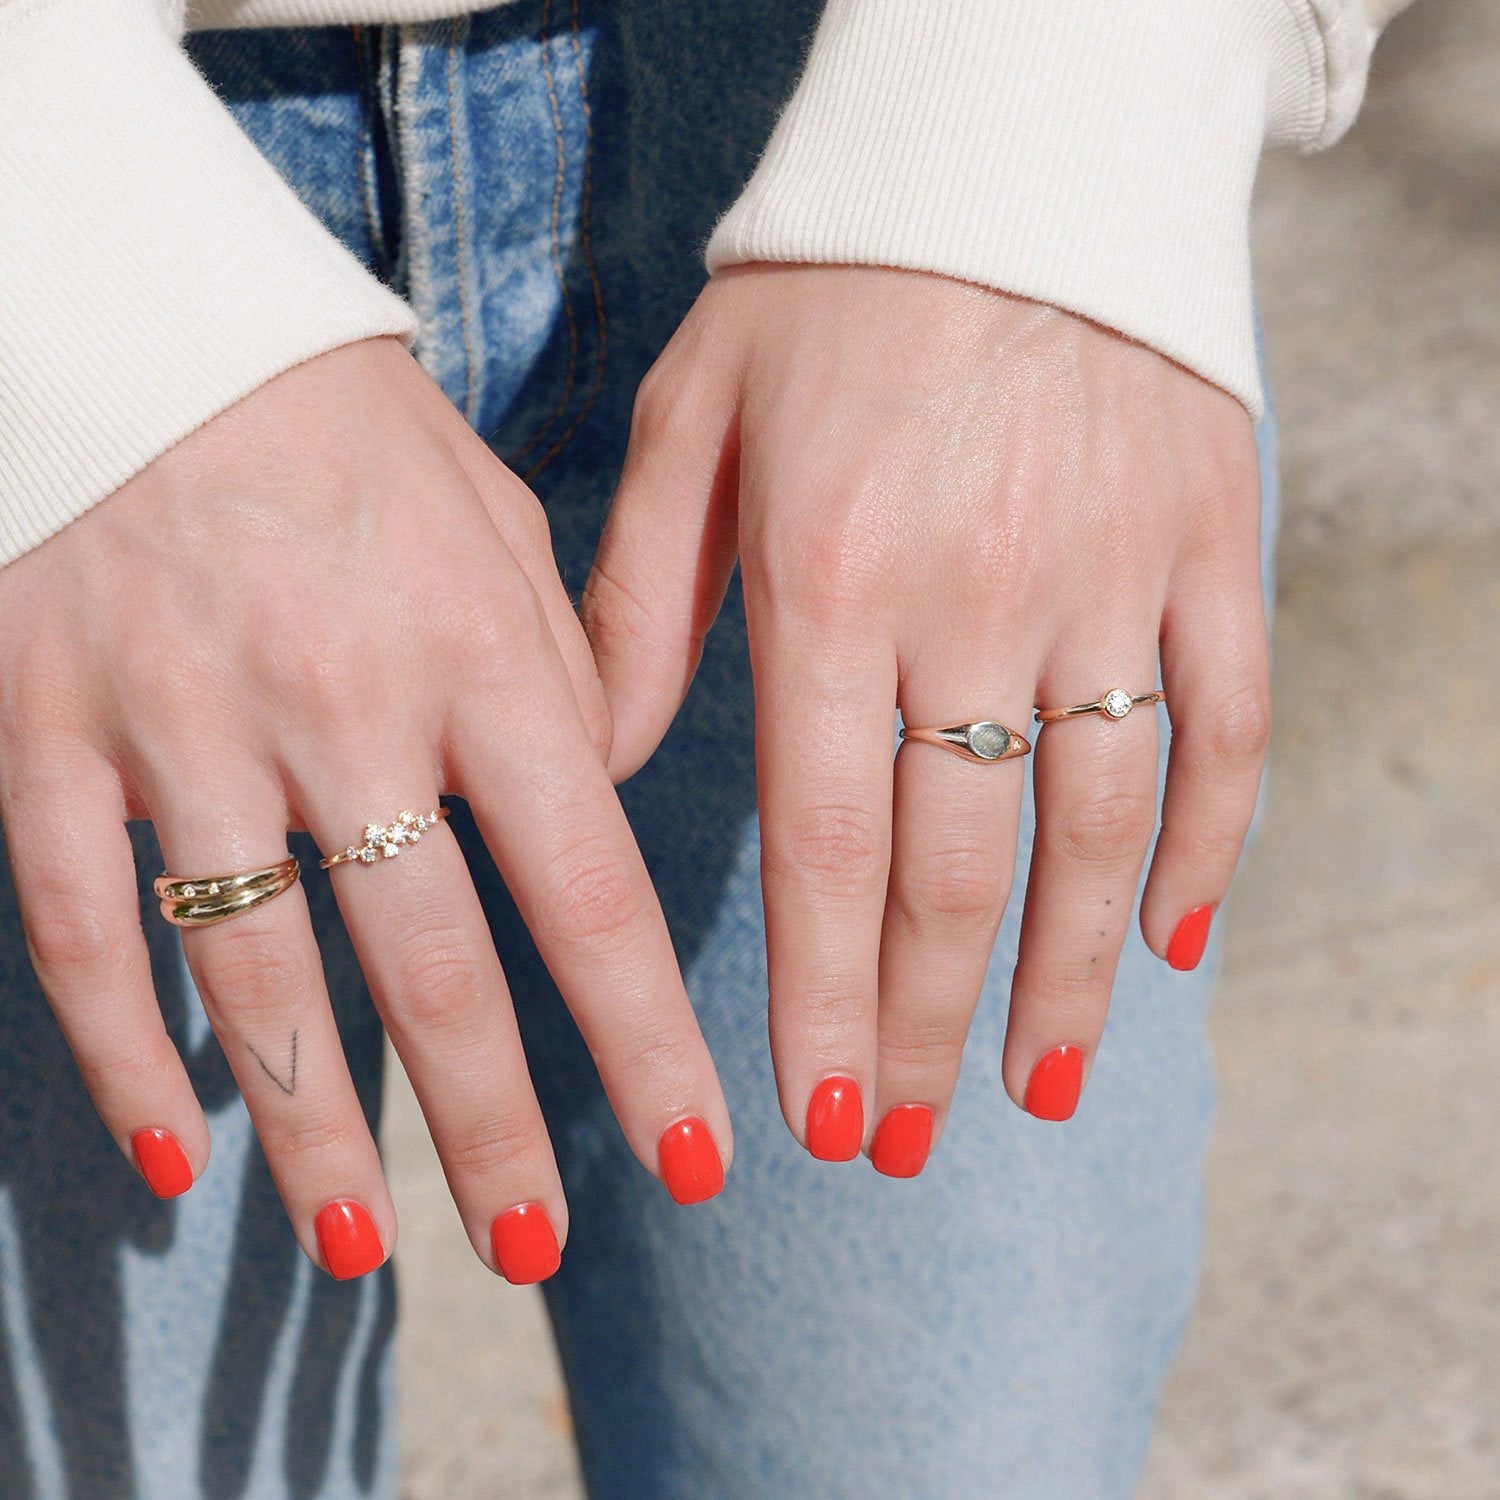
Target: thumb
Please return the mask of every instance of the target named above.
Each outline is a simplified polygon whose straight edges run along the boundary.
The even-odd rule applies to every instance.
[[[662,739],[685,696],[700,659],[704,639],[720,608],[735,561],[738,442],[734,408],[726,398],[712,416],[700,400],[695,411],[662,407],[649,376],[637,400],[623,473],[582,599],[581,612],[615,728],[608,770],[617,783],[641,768]]]

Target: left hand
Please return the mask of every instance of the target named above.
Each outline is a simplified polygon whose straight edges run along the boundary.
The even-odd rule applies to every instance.
[[[641,388],[623,479],[585,596],[584,615],[615,722],[611,769],[617,780],[639,768],[671,723],[739,553],[752,660],[773,1051],[784,1118],[816,1156],[849,1157],[867,1142],[877,1168],[910,1176],[939,1133],[1013,876],[1025,761],[976,764],[928,744],[907,743],[892,760],[894,709],[916,727],[996,720],[1035,740],[1036,834],[1003,1062],[1009,1096],[1045,1119],[1070,1115],[1096,1051],[1157,810],[1157,710],[1033,726],[1031,709],[1092,702],[1110,688],[1155,689],[1159,661],[1174,731],[1161,832],[1140,912],[1146,943],[1179,968],[1198,962],[1210,914],[1229,886],[1253,810],[1269,733],[1267,643],[1259,574],[1259,465],[1250,418],[1235,398],[1152,350],[1065,311],[933,275],[877,268],[752,265],[716,274]],[[831,1119],[820,1083],[837,1076],[857,1083],[864,1113]],[[889,1133],[869,1127],[907,1104]]]

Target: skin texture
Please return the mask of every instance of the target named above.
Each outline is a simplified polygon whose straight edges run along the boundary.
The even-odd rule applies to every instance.
[[[1116,685],[1139,693],[1164,685],[1175,730],[1160,840],[1141,909],[1143,935],[1159,956],[1188,911],[1223,899],[1248,828],[1269,735],[1267,652],[1260,583],[1258,462],[1249,415],[1232,397],[1154,352],[1076,315],[947,279],[873,267],[742,266],[715,276],[641,388],[625,473],[585,597],[584,615],[614,720],[611,773],[626,776],[650,755],[684,693],[737,555],[742,568],[753,670],[773,1047],[784,1118],[802,1140],[811,1093],[830,1074],[854,1078],[864,1096],[866,1144],[894,1106],[931,1106],[939,1133],[1012,876],[1025,760],[977,765],[917,742],[890,756],[895,708],[916,726],[995,718],[1033,738],[1037,831],[1003,1067],[1008,1093],[1021,1105],[1036,1063],[1059,1046],[1082,1049],[1084,1080],[1098,1042],[1144,856],[1157,823],[1158,709],[1032,726],[1032,708],[1089,702]]]
[[[89,513],[0,574],[0,802],[32,958],[104,1120],[128,1157],[138,1131],[169,1131],[200,1175],[210,1152],[207,1126],[154,1000],[124,819],[153,818],[169,869],[188,875],[251,868],[285,856],[287,828],[310,830],[326,854],[361,841],[363,824],[433,807],[449,791],[465,796],[595,1057],[628,1141],[654,1174],[661,1132],[683,1116],[700,1117],[727,1166],[731,1132],[716,1075],[687,1000],[661,912],[605,768],[610,723],[587,643],[555,571],[545,520],[535,499],[494,457],[395,339],[376,339],[335,350],[277,377],[184,440]],[[451,831],[443,823],[397,859],[303,875],[332,881],[383,1019],[416,1087],[475,1252],[494,1268],[491,1220],[519,1203],[540,1205],[562,1241],[567,1209],[485,918]],[[395,1212],[341,1051],[301,885],[249,914],[183,935],[185,952],[303,1248],[320,1265],[318,1214],[333,1202],[368,1210],[384,1257],[395,1244]],[[356,1269],[373,1266],[363,1240]]]

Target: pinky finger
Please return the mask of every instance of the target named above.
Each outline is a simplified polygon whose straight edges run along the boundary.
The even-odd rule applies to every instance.
[[[1162,633],[1162,664],[1172,735],[1161,828],[1141,909],[1141,928],[1149,946],[1175,969],[1193,970],[1204,955],[1214,914],[1232,882],[1254,812],[1269,741],[1270,723],[1268,644],[1259,580],[1252,573],[1238,589],[1224,590],[1209,580],[1193,580],[1168,602]]]
[[[209,1128],[179,1055],[168,1034],[154,991],[146,942],[141,929],[133,853],[125,826],[123,799],[115,771],[88,752],[80,751],[73,761],[51,765],[43,775],[14,771],[0,794],[0,808],[26,942],[36,973],[97,1109],[109,1131],[158,1197],[175,1197],[189,1190],[208,1162]]]

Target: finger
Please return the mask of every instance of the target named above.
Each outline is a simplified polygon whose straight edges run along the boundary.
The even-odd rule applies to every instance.
[[[700,659],[703,641],[722,603],[735,558],[736,497],[739,457],[730,393],[705,384],[695,388],[691,399],[669,393],[669,380],[652,371],[638,393],[623,473],[583,596],[582,615],[611,711],[615,736],[609,769],[617,782],[633,774],[655,749],[681,704]]]
[[[808,576],[818,581],[811,595],[795,593],[773,561],[746,556],[746,605],[755,693],[757,778],[769,977],[770,1042],[783,1114],[794,1135],[820,1159],[841,1160],[857,1156],[864,1136],[866,1102],[875,1099],[880,936],[890,865],[896,663],[869,612],[845,610],[830,571],[809,560]]]
[[[465,425],[457,449],[459,460],[478,493],[496,529],[524,573],[542,609],[570,681],[576,706],[594,741],[601,760],[608,761],[613,741],[613,726],[609,706],[590,645],[558,570],[547,515],[539,500]]]
[[[469,800],[481,832],[592,1054],[627,1140],[641,1161],[659,1175],[678,1202],[696,1202],[719,1191],[731,1152],[729,1118],[715,1070],[686,994],[661,908],[615,791],[588,747],[581,723],[561,709],[560,674],[537,632],[519,643],[535,674],[531,691],[519,693],[501,686],[471,694],[455,711],[450,734],[452,775]],[[508,726],[504,737],[495,734],[497,722]]]
[[[1036,838],[1029,876],[1003,1065],[1007,1090],[1016,1102],[1041,1119],[1063,1120],[1073,1114],[1104,1025],[1119,955],[1128,929],[1141,867],[1155,826],[1158,742],[1154,708],[1140,705],[1117,721],[1100,714],[1041,725],[1035,755]],[[1113,650],[1094,641],[1076,643],[1049,664],[1038,687],[1038,703],[1050,708],[1088,701],[1113,684],[1138,693],[1154,685],[1155,629],[1135,633],[1150,645]]]
[[[0,794],[0,808],[27,945],[40,984],[51,1005],[101,1118],[121,1149],[159,1197],[174,1197],[188,1190],[207,1165],[210,1148],[209,1128],[179,1055],[168,1034],[154,990],[147,947],[141,927],[133,852],[124,824],[123,800],[117,773],[90,751],[58,749],[13,765]]]
[[[416,772],[389,771],[376,781],[349,765],[335,781],[327,760],[298,779],[298,801],[320,846],[332,853],[365,843],[370,808],[382,832],[373,847],[400,852],[340,864],[327,871],[379,1011],[421,1106],[457,1207],[476,1254],[486,1265],[514,1280],[539,1280],[556,1269],[567,1226],[566,1206],[549,1138],[530,1079],[509,994],[483,911],[459,847],[447,825],[427,818],[437,807],[436,787]],[[602,780],[604,773],[575,714],[580,750]],[[392,764],[418,765],[421,758],[396,754]]]
[[[1205,951],[1213,914],[1230,886],[1253,815],[1270,737],[1269,667],[1263,597],[1255,571],[1202,566],[1181,575],[1168,603],[1163,625],[1162,663],[1172,734],[1161,829],[1141,906],[1141,927],[1149,946],[1175,969],[1194,969]]]
[[[892,864],[881,939],[876,1119],[871,1158],[876,1169],[891,1175],[916,1175],[939,1134],[955,1086],[964,1045],[1012,882],[1024,771],[1022,758],[980,763],[921,741],[906,741],[896,756]],[[941,726],[991,719],[1026,737],[1035,664],[977,664],[971,652],[913,673],[901,690],[902,719],[911,726]],[[986,752],[1001,745],[997,735],[981,735],[978,743]]]
[[[240,1089],[297,1239],[310,1259],[339,1280],[364,1275],[382,1264],[395,1245],[396,1219],[375,1143],[346,1063],[301,882],[264,904],[215,925],[183,929],[183,950],[209,1019]],[[287,807],[281,789],[264,769],[226,754],[214,758],[214,780],[195,777],[191,765],[156,765],[140,773],[170,873],[185,877],[253,871],[286,858]]]

